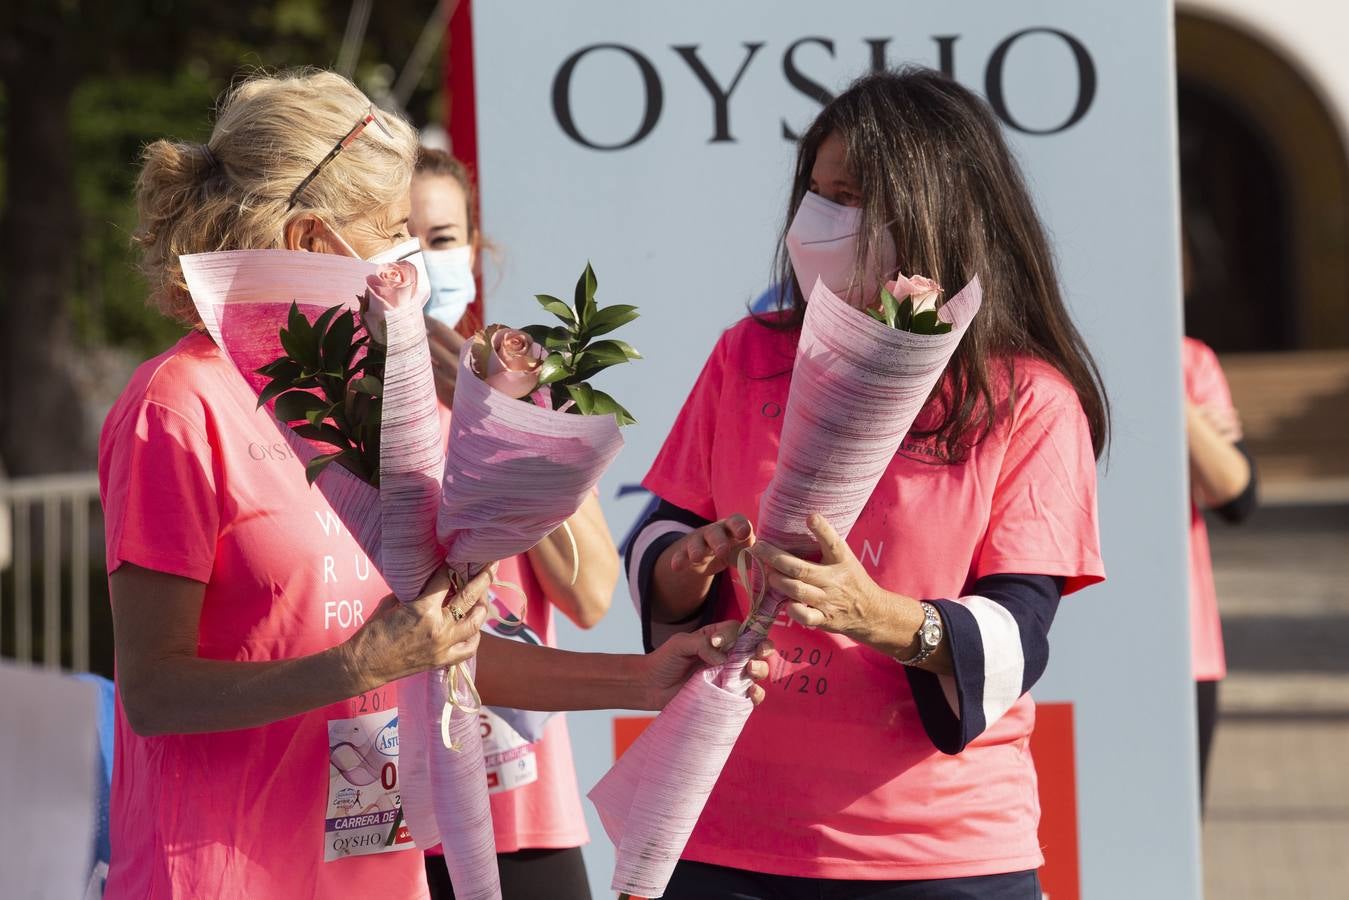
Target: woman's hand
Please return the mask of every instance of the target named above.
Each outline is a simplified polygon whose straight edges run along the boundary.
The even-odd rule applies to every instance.
[[[1191,418],[1196,418],[1206,423],[1219,437],[1230,443],[1235,443],[1243,438],[1243,429],[1238,411],[1234,408],[1195,404],[1187,401],[1186,406],[1187,415]]]
[[[480,630],[487,617],[486,599],[497,566],[493,565],[479,573],[458,593],[450,595],[451,580],[445,568],[438,570],[425,587],[421,596],[409,603],[401,603],[392,595],[385,597],[374,612],[344,646],[354,671],[380,684],[430,669],[447,667],[469,659],[477,650]]]
[[[750,548],[754,542],[753,528],[745,516],[737,514],[702,527],[690,533],[673,544],[667,552],[670,569],[675,572],[686,572],[710,578],[734,565],[740,552]]]
[[[440,321],[424,316],[427,329],[434,381],[438,399],[447,408],[452,406],[461,351],[466,339]]]
[[[694,632],[674,635],[652,653],[642,659],[646,668],[645,679],[650,697],[648,709],[661,709],[669,702],[693,673],[707,666],[719,665],[727,661],[727,653],[735,641],[740,623],[729,621],[706,626]],[[771,641],[764,641],[753,659],[746,664],[745,672],[755,682],[747,694],[756,706],[764,699],[765,691],[759,683],[769,676],[769,666],[766,660],[775,652]]]
[[[650,590],[651,615],[654,621],[665,623],[683,622],[689,618],[704,601],[716,575],[734,565],[739,554],[753,545],[755,539],[752,527],[745,516],[737,514],[697,529],[669,545],[661,554],[654,567]]]
[[[869,642],[873,632],[884,611],[894,606],[896,596],[884,590],[868,575],[860,561],[824,517],[817,513],[807,518],[807,525],[821,549],[821,561],[817,564],[803,560],[765,542],[758,542],[750,552],[765,566],[768,586],[790,599],[785,608],[789,617],[802,625],[845,635],[855,640]]]
[[[1234,410],[1223,411],[1210,407],[1186,403],[1187,441],[1191,480],[1191,489],[1194,500],[1200,507],[1213,508],[1223,506],[1240,496],[1250,483],[1252,473],[1249,461],[1234,445],[1241,438],[1240,421]]]

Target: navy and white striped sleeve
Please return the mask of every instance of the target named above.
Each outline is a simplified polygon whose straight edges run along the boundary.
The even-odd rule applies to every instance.
[[[643,647],[649,653],[674,634],[695,630],[708,622],[711,607],[705,596],[699,607],[687,618],[679,622],[667,623],[653,621],[649,599],[652,575],[657,560],[671,544],[700,527],[709,524],[708,520],[659,498],[659,503],[634,534],[626,550],[625,565],[630,594],[641,620]],[[718,588],[715,579],[708,597]]]
[[[940,751],[955,755],[998,720],[1042,676],[1048,661],[1048,633],[1064,587],[1064,578],[1041,575],[997,574],[978,579],[969,595],[953,600],[930,600],[939,610],[951,656],[953,672],[950,677],[907,666],[906,673],[925,731]]]

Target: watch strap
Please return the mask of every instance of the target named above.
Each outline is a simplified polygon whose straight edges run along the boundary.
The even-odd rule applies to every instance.
[[[940,641],[930,647],[923,639],[923,634],[930,626],[935,625],[940,629],[943,624],[936,606],[923,600],[921,604],[924,614],[924,622],[919,628],[917,634],[918,652],[911,657],[906,659],[895,658],[902,664],[909,666],[918,665],[927,660],[936,650],[940,645]]]

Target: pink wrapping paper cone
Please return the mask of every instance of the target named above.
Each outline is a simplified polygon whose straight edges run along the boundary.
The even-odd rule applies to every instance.
[[[455,391],[449,446],[440,489],[439,538],[452,569],[466,578],[491,562],[526,552],[575,513],[621,449],[623,441],[612,416],[582,416],[547,410],[496,391],[470,371],[468,344],[463,350]],[[455,709],[448,725],[461,752],[446,751],[437,736],[430,744],[433,794],[440,800],[455,785],[461,791],[434,809],[440,831],[466,826],[479,835],[477,815],[489,808],[485,771],[474,780],[466,776],[470,758],[482,769],[481,736],[477,714]],[[486,822],[486,840],[470,847],[461,845],[455,857],[445,854],[457,897],[475,898],[481,895],[460,892],[458,870],[491,864],[495,872],[495,851],[489,818]],[[430,679],[430,712],[443,708],[447,687],[443,680]]]
[[[945,335],[919,335],[892,329],[852,307],[817,281],[808,303],[797,351],[774,476],[762,499],[756,526],[757,536],[802,557],[816,557],[814,540],[805,525],[806,516],[819,511],[846,537],[943,372],[980,305],[982,294],[977,277],[942,308],[941,319],[954,325]],[[607,834],[618,848],[613,890],[651,898],[661,896],[749,713],[733,715],[735,700],[748,705],[743,668],[764,638],[753,629],[745,629],[722,667],[693,679],[590,793]],[[783,599],[769,591],[754,619],[768,631]]]
[[[644,897],[655,897],[663,893],[686,842],[753,706],[747,697],[729,692],[713,683],[714,669],[693,676],[665,709],[626,752],[620,762],[589,792],[604,828],[618,846],[614,888]],[[665,799],[664,803],[648,802],[656,796]]]

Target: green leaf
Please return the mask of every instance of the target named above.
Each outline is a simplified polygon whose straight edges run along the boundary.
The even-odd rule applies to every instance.
[[[944,322],[938,322],[936,328],[931,332],[934,334],[943,334],[950,333],[953,328],[953,323]]]
[[[355,332],[354,316],[348,311],[336,317],[326,331],[322,340],[322,356],[325,370],[340,369],[344,371]]]
[[[583,330],[587,327],[590,319],[596,312],[595,294],[597,286],[597,279],[591,265],[587,261],[587,266],[578,280],[575,290],[574,299],[574,304],[579,320],[579,324]]]
[[[911,321],[913,313],[913,302],[911,297],[905,297],[903,301],[899,304],[898,311],[892,326],[906,331],[911,330]]]
[[[293,300],[288,325],[290,337],[302,350],[301,354],[292,354],[303,362],[307,362],[308,357],[303,354],[311,354],[315,359],[317,355],[317,343],[312,325],[304,315],[298,309],[297,303]]]
[[[619,426],[637,423],[635,418],[611,396],[603,391],[592,390],[592,414],[613,414]]]
[[[328,331],[330,324],[335,316],[342,310],[342,306],[334,306],[325,310],[315,321],[313,325],[313,329],[316,341],[321,343]]]
[[[333,453],[327,454],[315,457],[307,464],[305,472],[308,484],[312,486],[317,479],[324,468],[348,451],[341,451]]]
[[[300,390],[292,390],[282,394],[277,398],[275,406],[275,414],[278,419],[284,422],[288,422],[305,419],[308,412],[315,409],[324,409],[329,405],[323,400],[308,391]]]
[[[551,326],[541,325],[528,325],[519,329],[530,336],[534,343],[543,344],[552,330]]]
[[[575,335],[568,329],[560,327],[554,327],[549,330],[548,334],[543,341],[545,348],[551,350],[570,349],[575,339]]]
[[[558,353],[550,353],[543,361],[538,371],[539,375],[539,385],[544,386],[560,380],[572,374],[571,370],[566,364],[564,357]]]
[[[297,301],[293,300],[292,305],[288,310],[287,327],[290,330],[297,333],[307,322],[299,311]]]
[[[383,393],[383,388],[381,380],[374,376],[366,375],[351,382],[351,388],[356,392],[373,397],[380,397]]]
[[[313,425],[319,425],[332,417],[340,402],[334,402],[322,406],[316,409],[312,409],[306,412],[304,418],[307,423]]]
[[[569,325],[574,326],[577,322],[576,316],[572,309],[564,302],[557,298],[546,294],[536,295],[536,299],[544,309],[552,313]]]
[[[279,378],[287,380],[293,380],[298,377],[302,367],[296,361],[284,356],[256,370],[255,373],[271,378]]]
[[[608,333],[640,316],[636,306],[620,304],[606,307],[598,310],[588,321],[583,336],[588,339]]]
[[[379,482],[380,460],[380,447],[379,440],[377,438],[368,445],[365,456],[366,465],[371,475],[369,482],[377,486]]]
[[[352,343],[344,361],[344,364],[348,369],[349,374],[352,370],[351,368],[361,348],[365,346],[368,342],[368,336],[361,336]]]
[[[911,333],[927,335],[937,333],[935,329],[939,323],[937,310],[927,310],[911,317],[908,329]]]
[[[897,319],[900,306],[899,302],[887,288],[882,287],[881,296],[881,300],[883,316],[877,318],[891,327],[894,327]]]
[[[866,314],[882,324],[888,325],[890,324],[887,320],[886,315],[883,309],[865,309]]]
[[[257,408],[260,408],[273,398],[292,387],[292,382],[289,380],[278,378],[269,383],[259,395]]]
[[[328,424],[311,424],[307,423],[293,426],[295,433],[301,437],[311,440],[321,441],[344,449],[350,447],[350,441],[344,433],[332,425]]]
[[[595,392],[588,384],[567,384],[565,388],[581,414],[589,415],[593,413]]]
[[[606,360],[612,359],[613,362],[622,362],[633,359],[640,359],[642,354],[625,342],[618,340],[603,340],[587,346],[585,352]]]
[[[587,352],[582,352],[575,357],[572,367],[573,383],[587,382],[600,372],[619,362],[627,360],[602,360],[592,356]]]
[[[281,344],[288,358],[297,362],[306,369],[311,371],[316,368],[315,361],[309,355],[307,345],[289,329],[281,329],[278,336]]]

